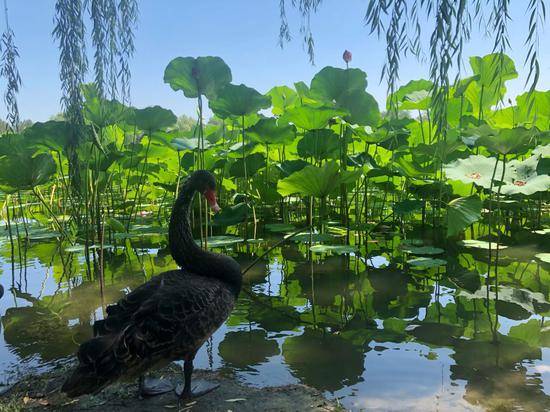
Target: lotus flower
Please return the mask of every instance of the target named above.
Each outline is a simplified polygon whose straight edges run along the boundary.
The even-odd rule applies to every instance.
[[[343,54],[343,60],[345,61],[346,65],[350,63],[352,59],[352,53],[350,51],[346,50],[345,50]]]
[[[465,159],[459,159],[445,166],[445,172],[448,178],[454,180],[459,180],[465,183],[473,183],[484,188],[489,189],[491,186],[491,181],[494,171],[496,158],[492,157],[487,157],[479,155],[472,155]],[[502,173],[502,163],[498,162],[497,169],[494,175],[496,180],[500,180]],[[497,186],[493,185],[493,191]]]
[[[501,189],[501,193],[507,195],[519,194],[530,195],[542,191],[546,191],[550,189],[550,175],[537,175],[537,168],[539,157],[535,155],[530,157],[523,161],[513,160],[509,162],[505,179],[505,184]]]

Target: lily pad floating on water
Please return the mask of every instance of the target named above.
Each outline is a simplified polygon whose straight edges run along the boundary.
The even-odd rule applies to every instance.
[[[401,242],[402,247],[409,246],[420,246],[424,245],[424,241],[421,239],[417,239],[414,238],[410,239],[403,239]]]
[[[286,232],[295,230],[296,228],[294,225],[286,223],[273,223],[271,224],[266,224],[265,227],[269,231],[278,233],[281,232]]]
[[[543,262],[548,263],[550,263],[550,253],[540,253],[536,255],[535,256],[535,257]]]
[[[208,237],[207,241],[209,247],[224,247],[233,245],[244,241],[244,239],[236,236],[225,235],[216,236]],[[200,239],[195,241],[200,244]]]
[[[327,253],[329,252],[337,254],[345,254],[354,253],[358,251],[357,247],[349,245],[317,245],[310,247],[310,251],[317,253]]]
[[[414,267],[427,268],[431,268],[436,267],[443,266],[447,264],[447,261],[442,259],[431,258],[425,257],[421,257],[413,259],[407,261],[407,264]]]
[[[45,228],[39,228],[41,229],[37,229],[29,230],[28,239],[32,241],[36,241],[43,240],[52,239],[60,237],[61,235],[59,232],[50,230]],[[20,229],[20,235],[24,235],[21,231],[21,227]]]
[[[297,235],[295,235],[292,239],[293,241],[298,242],[302,242],[306,243],[313,242],[330,241],[334,240],[334,236],[328,234],[314,233],[313,234],[307,233],[301,233]]]
[[[460,245],[464,246],[464,247],[480,249],[488,250],[489,248],[489,242],[481,240],[467,239],[468,240],[463,240],[457,243]],[[501,250],[506,248],[509,246],[502,245],[498,245],[497,246],[496,242],[491,242],[491,249],[496,251],[497,247]]]
[[[64,251],[70,253],[83,253],[85,250],[85,245],[77,244],[73,245],[66,248],[65,247]],[[99,245],[94,244],[89,246],[88,249],[91,250],[97,249],[101,249],[101,246]],[[104,250],[112,249],[115,247],[112,245],[108,244],[104,244],[103,247]]]
[[[403,246],[403,251],[411,254],[418,255],[435,255],[444,253],[444,249],[442,249],[437,247],[429,246],[405,246],[404,248]]]

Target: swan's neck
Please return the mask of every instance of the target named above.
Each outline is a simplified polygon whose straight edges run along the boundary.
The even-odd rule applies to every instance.
[[[190,222],[190,217],[195,190],[184,185],[173,207],[169,228],[169,245],[171,254],[178,265],[188,272],[201,276],[217,278],[227,283],[237,296],[241,288],[242,278],[240,267],[236,261],[228,256],[222,255],[204,250],[198,246],[193,237]]]

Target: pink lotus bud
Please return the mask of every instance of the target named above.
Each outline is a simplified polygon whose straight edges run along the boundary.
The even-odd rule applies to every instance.
[[[343,59],[347,65],[352,59],[352,53],[350,51],[346,50],[345,50],[343,54]]]

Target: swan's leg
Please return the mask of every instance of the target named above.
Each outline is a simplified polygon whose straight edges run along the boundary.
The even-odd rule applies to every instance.
[[[179,396],[181,400],[186,400],[202,396],[218,388],[219,384],[202,380],[197,381],[192,384],[192,375],[194,367],[193,364],[193,360],[184,360],[184,384],[183,389],[178,388],[177,391]],[[178,391],[181,390],[181,393]]]
[[[139,397],[147,397],[154,396],[166,393],[171,392],[174,388],[173,384],[168,380],[164,379],[159,379],[147,377],[147,378],[142,375],[139,379]]]

